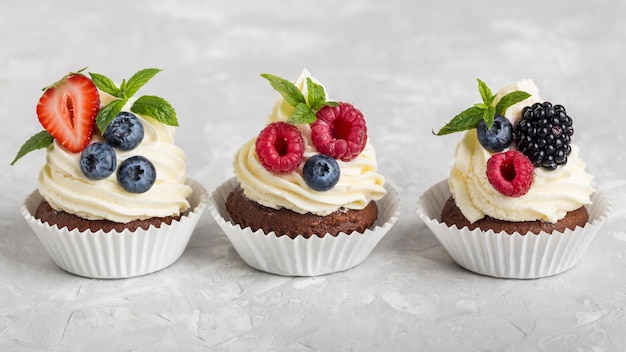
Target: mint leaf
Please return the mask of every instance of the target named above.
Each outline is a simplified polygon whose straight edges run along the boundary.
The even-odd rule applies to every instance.
[[[95,73],[90,73],[93,82],[99,89],[108,93],[118,98],[105,106],[99,111],[96,117],[96,123],[101,133],[105,131],[108,126],[119,113],[132,96],[161,70],[156,68],[148,68],[136,72],[128,81],[123,79],[118,89],[112,80],[103,75]],[[141,96],[133,105],[130,110],[133,112],[153,118],[159,122],[173,126],[179,126],[174,108],[166,101],[162,98],[154,96]]]
[[[475,128],[480,120],[483,119],[484,113],[485,110],[474,106],[465,110],[456,116],[448,123],[435,134],[439,136],[471,129]]]
[[[522,91],[516,91],[509,93],[501,98],[497,104],[495,108],[496,113],[500,115],[504,115],[504,114],[509,107],[530,97],[531,96],[529,93]]]
[[[292,106],[296,107],[300,103],[306,103],[304,96],[300,90],[291,82],[287,80],[277,76],[269,74],[261,74],[262,77],[268,80],[272,87],[279,92],[288,103]]]
[[[494,95],[493,95],[491,90],[482,80],[478,79],[477,78],[478,84],[478,89],[480,93],[482,99],[484,103],[488,106],[492,105],[494,99]]]
[[[106,129],[113,120],[120,112],[127,101],[124,99],[117,99],[108,104],[99,110],[96,116],[96,123],[100,132],[104,133]]]
[[[482,103],[474,104],[471,108],[467,109],[456,116],[447,124],[435,135],[442,135],[476,128],[479,121],[483,120],[488,128],[492,128],[496,113],[502,115],[510,106],[526,99],[531,96],[528,92],[518,91],[512,92],[502,97],[495,107],[494,102],[496,95],[494,95],[489,87],[481,80],[477,79],[479,92],[483,101]]]
[[[474,104],[474,107],[481,109],[487,109],[487,105],[484,103],[476,103],[478,104]]]
[[[495,108],[492,104],[484,110],[483,115],[483,119],[485,122],[486,126],[490,129],[493,125],[495,117]]]
[[[24,143],[11,163],[13,165],[21,158],[25,155],[32,151],[48,147],[49,145],[53,143],[53,137],[48,132],[44,130],[39,132],[31,137]]]
[[[337,102],[332,101],[328,101],[323,105],[327,105],[333,107],[339,106],[339,103]]]
[[[311,78],[307,77],[306,81],[308,93],[308,104],[311,109],[316,111],[320,109],[325,104],[326,100],[326,95],[324,90],[322,86],[313,82]]]
[[[130,78],[125,86],[125,96],[128,98],[132,97],[137,91],[158,73],[163,70],[155,68],[149,68],[138,71]]]
[[[96,86],[99,89],[115,97],[122,98],[120,91],[112,80],[105,76],[100,74],[88,72],[92,81]]]
[[[288,123],[297,124],[308,124],[314,122],[316,118],[315,112],[311,110],[311,108],[304,103],[298,103],[295,107],[293,112],[291,116],[287,121]]]
[[[165,99],[155,96],[144,95],[135,101],[130,110],[135,113],[150,117],[161,123],[172,126],[178,126],[178,123],[175,110]]]

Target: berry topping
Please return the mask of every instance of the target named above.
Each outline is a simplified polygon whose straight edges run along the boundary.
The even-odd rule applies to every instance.
[[[143,126],[137,117],[137,116],[129,112],[120,112],[106,129],[103,135],[108,144],[115,148],[126,151],[131,150],[138,146],[143,139],[144,135],[144,130]]]
[[[117,164],[115,152],[111,146],[101,142],[97,142],[88,145],[81,153],[80,164],[81,171],[88,179],[99,180],[106,178],[114,172]]]
[[[64,148],[71,152],[77,153],[82,151],[88,145],[91,138],[97,112],[100,106],[100,100],[98,90],[89,78],[80,74],[70,73],[60,81],[47,88],[40,99],[36,109],[39,121],[49,134],[53,136]]]
[[[117,173],[117,177],[120,184],[126,191],[133,193],[143,193],[147,191],[152,187],[156,180],[156,170],[153,164],[143,156],[132,156],[121,163]]]
[[[553,105],[549,102],[536,103],[529,107],[525,107],[522,111],[522,118],[516,123],[514,132],[517,148],[528,157],[534,166],[552,170],[567,163],[567,157],[571,151],[570,143],[574,130],[572,124],[572,120],[567,114],[564,107],[560,105]]]
[[[494,120],[492,127],[488,128],[484,120],[480,120],[477,126],[477,136],[480,143],[484,148],[492,152],[499,152],[510,146],[513,139],[513,129],[509,120],[501,115],[496,114]]]
[[[489,182],[497,191],[506,196],[513,197],[520,197],[527,193],[531,186],[533,181],[533,174],[534,168],[530,161],[525,155],[518,151],[509,151],[493,154],[487,162],[487,169],[486,173]]]
[[[496,95],[492,94],[491,90],[482,80],[478,79],[478,89],[482,99],[482,103],[476,104],[458,114],[449,122],[436,133],[436,135],[444,135],[476,128],[481,120],[486,125],[487,129],[491,129],[495,121],[495,116],[500,115],[504,115],[507,109],[513,105],[518,103],[530,97],[529,93],[521,91],[514,91],[507,94],[500,98],[498,102],[494,106]]]
[[[138,71],[128,80],[124,79],[119,87],[109,78],[101,74],[89,72],[90,79],[80,73],[86,68],[74,73],[70,73],[60,81],[45,89],[37,107],[37,112],[39,119],[45,130],[37,133],[28,139],[21,147],[11,164],[12,165],[25,155],[35,150],[46,148],[52,144],[55,138],[66,149],[71,152],[80,152],[88,145],[92,134],[94,123],[102,135],[109,125],[128,103],[131,97],[161,70],[154,68],[149,68]],[[149,117],[161,123],[171,126],[178,126],[178,122],[174,108],[164,99],[156,96],[144,95],[135,100],[129,110],[134,113]],[[100,108],[99,90],[108,94],[115,98]]]
[[[300,132],[295,126],[285,122],[275,122],[266,126],[260,133],[256,141],[255,150],[258,159],[262,166],[267,170],[274,173],[288,173],[297,169],[303,159],[304,147],[304,141]]]
[[[335,159],[324,154],[317,154],[307,160],[303,168],[303,177],[308,186],[317,191],[326,191],[334,187],[338,182],[340,175],[340,169],[338,164]]]
[[[311,124],[311,137],[313,143],[321,153],[343,161],[350,161],[359,155],[365,147],[367,140],[367,129],[365,120],[361,112],[350,104],[346,103],[340,103],[336,106],[323,106],[316,114],[317,120]]]

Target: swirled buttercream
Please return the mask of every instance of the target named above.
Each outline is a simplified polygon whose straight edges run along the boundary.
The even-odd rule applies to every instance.
[[[489,182],[486,175],[486,164],[492,153],[483,148],[477,138],[476,129],[467,131],[457,146],[455,154],[455,160],[448,182],[453,196],[457,205],[468,220],[472,223],[486,216],[507,221],[530,221],[539,220],[554,223],[561,219],[569,212],[591,203],[590,195],[594,192],[593,177],[585,171],[585,164],[580,157],[578,145],[571,144],[572,150],[565,165],[553,171],[548,171],[542,168],[534,168],[533,183],[528,193],[520,197],[507,197],[498,192]],[[509,108],[506,115],[512,122],[519,119],[522,108],[540,100],[536,86],[529,79],[505,86],[497,95],[496,102],[499,98],[512,91],[521,90],[528,92],[531,97]],[[513,144],[509,149],[516,149]]]
[[[377,173],[377,164],[375,150],[368,140],[365,148],[359,156],[347,163],[337,159],[340,169],[341,175],[336,185],[330,190],[321,192],[311,189],[306,183],[302,175],[302,164],[296,171],[286,174],[275,174],[268,171],[259,163],[255,151],[255,145],[256,137],[242,146],[236,153],[233,163],[234,172],[246,196],[259,204],[276,209],[284,207],[300,214],[309,213],[325,216],[342,208],[351,209],[362,209],[373,200],[379,200],[385,195],[384,182],[384,177]],[[286,121],[294,109],[280,96],[266,122]],[[298,124],[297,127],[301,132],[305,143],[304,160],[319,153],[311,140],[311,130],[308,124]],[[307,93],[305,81],[307,77],[318,83],[305,69],[295,83],[307,98]]]
[[[46,162],[39,174],[38,181],[39,192],[53,209],[70,213],[89,220],[104,219],[123,223],[139,219],[177,215],[189,208],[187,197],[193,192],[186,183],[186,157],[183,151],[174,144],[175,128],[162,124],[151,118],[138,116],[145,130],[144,141],[136,148],[129,151],[116,150],[118,167],[126,159],[134,155],[142,155],[153,163],[157,172],[157,178],[153,187],[144,193],[136,194],[125,191],[117,181],[116,172],[102,180],[91,180],[84,176],[79,165],[81,154],[68,152],[56,141],[47,149]],[[100,135],[94,134],[91,142],[104,141]]]

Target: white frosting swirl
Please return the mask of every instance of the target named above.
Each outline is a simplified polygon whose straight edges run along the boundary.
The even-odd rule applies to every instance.
[[[70,153],[55,141],[47,150],[47,163],[43,166],[38,179],[39,192],[53,209],[70,213],[89,220],[105,219],[116,222],[125,223],[133,220],[178,215],[190,207],[187,198],[192,192],[191,186],[186,185],[186,157],[183,151],[174,144],[175,127],[162,124],[151,118],[138,116],[144,128],[145,135],[141,144],[131,151],[116,150],[118,168],[125,159],[135,155],[145,156],[155,166],[157,178],[152,188],[143,193],[137,194],[126,192],[117,181],[116,172],[103,180],[90,180],[80,170],[80,161],[81,153]],[[94,134],[91,142],[104,141],[100,135]]]
[[[592,185],[593,177],[585,171],[585,164],[579,156],[579,149],[577,145],[571,144],[572,151],[568,158],[567,164],[552,171],[541,168],[534,168],[533,182],[529,192],[520,197],[507,197],[498,192],[489,182],[486,175],[486,164],[492,153],[483,148],[478,140],[476,130],[467,131],[457,147],[455,154],[456,159],[449,178],[449,186],[456,203],[466,218],[472,223],[486,216],[507,221],[529,221],[540,220],[554,223],[561,219],[569,212],[591,203],[590,195],[595,191]],[[510,120],[515,121],[520,118],[522,108],[536,102],[541,101],[537,93],[537,88],[531,80],[525,80],[504,87],[497,95],[496,103],[503,96],[511,91],[522,90],[532,94],[530,98],[509,108],[506,115]],[[515,149],[513,144],[510,149]]]
[[[330,190],[321,192],[311,189],[306,183],[302,175],[303,162],[295,172],[284,174],[275,174],[268,171],[259,163],[255,151],[255,137],[238,149],[233,162],[234,172],[247,197],[262,205],[276,209],[284,207],[298,213],[311,213],[324,216],[343,208],[352,209],[362,209],[373,200],[379,200],[385,195],[384,178],[376,172],[377,166],[375,150],[368,140],[364,150],[359,156],[347,163],[337,159],[340,169],[340,178],[336,185]],[[294,110],[283,98],[279,97],[267,122],[286,121]],[[312,156],[319,153],[311,140],[311,130],[309,125],[298,123],[297,128],[301,131],[305,144],[304,161]],[[305,69],[295,83],[307,98],[306,80],[307,76],[319,84]]]

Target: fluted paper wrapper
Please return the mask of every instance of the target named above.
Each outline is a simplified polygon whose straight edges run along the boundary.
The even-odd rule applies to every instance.
[[[587,206],[589,221],[585,226],[563,232],[531,234],[522,235],[518,233],[508,234],[504,232],[496,233],[492,230],[484,231],[477,229],[471,231],[466,227],[459,229],[455,226],[448,226],[440,221],[443,206],[451,195],[447,181],[446,179],[432,187],[422,195],[418,202],[417,213],[431,230],[456,263],[469,270],[484,275],[502,278],[534,279],[558,274],[568,270],[578,263],[605,221],[610,210],[609,200],[602,191],[597,190],[592,196],[592,205]]]
[[[84,231],[62,229],[43,223],[34,217],[37,208],[42,199],[38,191],[34,191],[26,200],[21,209],[22,214],[39,239],[47,253],[60,268],[75,275],[92,278],[115,279],[133,277],[151,273],[167,267],[177,261],[186,247],[197,223],[208,202],[208,192],[196,181],[188,178],[187,183],[194,190],[189,198],[190,207],[180,219],[168,225],[164,223],[158,228],[151,226],[147,230],[139,229],[132,231],[126,230],[122,232]]]
[[[213,192],[209,204],[209,210],[230,241],[239,255],[248,265],[259,270],[275,274],[287,276],[317,276],[342,271],[353,267],[364,261],[397,220],[399,213],[399,203],[394,188],[388,184],[384,186],[388,193],[377,204],[379,213],[376,221],[372,228],[367,230],[363,233],[354,232],[350,234],[339,233],[336,237],[328,234],[321,238],[314,236],[307,239],[301,236],[292,239],[287,236],[277,237],[274,232],[264,233],[262,229],[252,233],[250,228],[243,229],[238,225],[234,224],[226,210],[225,204],[227,196],[238,184],[236,178],[232,178],[224,183]]]

